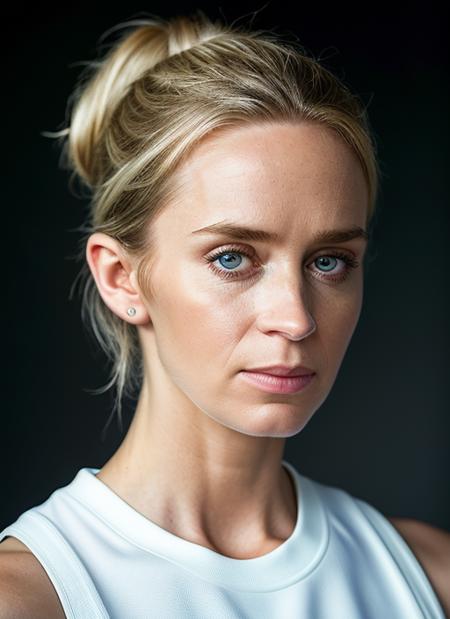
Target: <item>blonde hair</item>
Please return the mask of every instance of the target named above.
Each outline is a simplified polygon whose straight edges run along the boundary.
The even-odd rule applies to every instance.
[[[178,16],[167,21],[160,18],[143,19],[118,25],[126,29],[101,61],[92,62],[83,74],[69,102],[72,109],[69,126],[54,134],[63,140],[67,165],[91,192],[90,209],[79,256],[84,262],[76,281],[82,285],[82,321],[90,327],[98,342],[112,364],[110,381],[95,392],[103,392],[116,385],[116,396],[112,414],[117,410],[121,426],[121,402],[124,395],[132,396],[142,381],[142,356],[135,326],[121,319],[107,307],[101,298],[85,258],[86,241],[93,232],[101,231],[117,239],[130,254],[139,258],[138,279],[140,284],[153,247],[150,223],[171,199],[173,172],[200,140],[213,130],[229,125],[270,121],[312,120],[332,128],[350,145],[360,162],[367,182],[369,206],[367,224],[374,214],[380,175],[375,143],[364,106],[345,84],[297,44],[283,41],[271,31],[254,31],[209,20],[200,10],[192,17]]]

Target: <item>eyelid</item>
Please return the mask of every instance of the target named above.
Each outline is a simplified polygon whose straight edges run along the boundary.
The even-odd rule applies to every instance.
[[[252,246],[239,243],[231,243],[220,246],[215,249],[210,251],[205,257],[207,260],[209,256],[210,257],[215,255],[233,251],[246,253],[252,258],[256,257],[257,252]],[[332,247],[323,247],[312,253],[323,253],[328,251],[333,252],[347,252],[356,259],[357,253],[348,247],[338,246]],[[361,252],[363,256],[365,252]]]
[[[222,254],[229,252],[235,252],[242,253],[248,255],[248,257],[253,259],[256,255],[256,251],[250,246],[242,246],[239,244],[228,244],[230,245],[225,245],[209,252],[205,257],[206,261],[211,261],[214,257],[218,257]]]
[[[257,276],[257,272],[253,275],[246,275],[248,270],[242,272],[235,270],[218,269],[214,264],[217,259],[228,253],[239,253],[246,256],[249,260],[253,261],[256,253],[252,247],[243,249],[240,245],[236,244],[222,247],[217,249],[203,258],[208,263],[208,267],[220,277],[238,283],[245,283]],[[328,249],[322,248],[318,254],[309,261],[308,265],[323,256],[329,256],[334,257],[345,263],[344,274],[336,276],[332,275],[328,277],[326,273],[318,273],[317,276],[321,280],[339,284],[344,282],[347,278],[352,270],[360,266],[355,253],[347,248]],[[260,265],[253,262],[253,267],[258,267]]]

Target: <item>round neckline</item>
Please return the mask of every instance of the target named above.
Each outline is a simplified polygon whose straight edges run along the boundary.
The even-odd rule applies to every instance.
[[[69,493],[119,535],[140,549],[170,561],[208,581],[238,591],[273,591],[287,586],[307,576],[320,562],[328,547],[329,529],[326,514],[313,481],[299,473],[292,465],[283,459],[282,464],[290,475],[295,489],[297,502],[297,520],[291,535],[274,549],[263,555],[248,559],[239,559],[228,557],[194,542],[181,538],[156,524],[137,511],[96,476],[100,468],[86,467],[79,470],[72,482],[65,488]]]

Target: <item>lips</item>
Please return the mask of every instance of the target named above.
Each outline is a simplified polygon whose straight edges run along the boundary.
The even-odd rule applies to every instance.
[[[239,374],[246,382],[262,391],[274,394],[296,394],[302,392],[314,380],[315,374],[290,376],[282,375],[275,375],[257,371],[243,371]],[[288,370],[283,371],[293,371],[294,367]],[[297,365],[296,371],[300,371]]]
[[[316,373],[312,369],[299,365],[295,366],[276,365],[270,366],[255,368],[245,369],[246,372],[258,373],[262,373],[271,375],[276,376],[284,376],[288,377],[309,375]]]

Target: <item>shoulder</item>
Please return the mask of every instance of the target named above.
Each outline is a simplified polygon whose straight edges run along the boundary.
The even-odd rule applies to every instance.
[[[31,553],[30,549],[22,542],[18,539],[12,536],[7,536],[0,544],[0,553],[6,552],[17,551],[21,551]]]
[[[65,619],[66,615],[63,610],[57,594],[46,572],[40,562],[22,542],[12,536],[5,539],[0,545],[0,618],[19,619],[25,619],[31,616],[35,619]]]
[[[448,585],[450,581],[450,532],[422,521],[407,518],[387,517],[389,521],[404,539],[418,560],[425,572],[437,596],[446,615],[450,617],[450,589]]]

